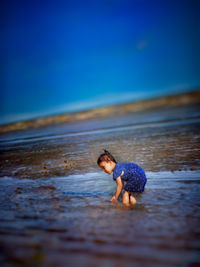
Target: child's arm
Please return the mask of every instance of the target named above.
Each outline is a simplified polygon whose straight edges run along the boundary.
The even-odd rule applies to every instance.
[[[115,195],[111,198],[111,200],[112,202],[118,199],[119,196],[123,188],[123,183],[121,177],[120,176],[116,178],[116,180],[117,186]]]

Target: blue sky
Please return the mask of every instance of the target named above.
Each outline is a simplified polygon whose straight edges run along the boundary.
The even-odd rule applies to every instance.
[[[199,12],[199,0],[166,0],[162,1],[142,0],[117,0],[79,1],[75,0],[67,1],[32,1],[14,1],[8,0],[2,5],[1,41],[1,56],[2,68],[0,124],[60,113],[76,111],[100,106],[137,100],[192,90],[200,86],[199,59],[200,35]]]

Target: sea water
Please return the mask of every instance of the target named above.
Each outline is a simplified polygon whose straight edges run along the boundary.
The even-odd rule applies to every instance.
[[[198,106],[190,106],[136,113],[126,115],[53,126],[39,129],[32,129],[1,135],[0,152],[0,263],[5,266],[20,265],[31,266],[141,266],[184,266],[200,263],[200,193],[200,172],[199,168],[200,134],[200,111]],[[116,203],[111,203],[110,199],[115,193],[116,185],[111,176],[105,173],[97,166],[96,159],[104,149],[111,151],[118,161],[132,161],[140,165],[146,171],[147,181],[145,191],[141,194],[136,194],[137,204],[133,207],[124,207],[121,202],[121,195]]]
[[[126,266],[136,263],[141,264],[164,265],[187,264],[200,261],[199,251],[200,245],[200,230],[199,226],[200,216],[200,172],[146,172],[147,182],[145,190],[142,194],[136,194],[137,204],[129,208],[122,206],[121,198],[114,204],[109,201],[115,191],[116,185],[111,176],[101,172],[91,173],[85,173],[81,175],[71,175],[64,177],[43,178],[34,180],[28,179],[18,179],[10,177],[4,177],[0,179],[0,201],[1,205],[0,222],[0,232],[3,255],[1,259],[6,263],[18,263],[29,264],[34,262],[54,265],[59,264],[63,265],[68,264],[82,266],[94,263],[98,266],[105,264],[117,264],[122,263]]]

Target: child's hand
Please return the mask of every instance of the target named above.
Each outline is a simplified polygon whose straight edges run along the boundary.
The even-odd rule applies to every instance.
[[[115,196],[113,196],[110,201],[113,202],[117,200]]]

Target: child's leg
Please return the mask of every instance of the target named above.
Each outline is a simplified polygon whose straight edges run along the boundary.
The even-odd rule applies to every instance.
[[[122,202],[125,206],[130,206],[129,196],[129,192],[125,191],[124,191],[123,195]]]
[[[131,193],[130,196],[130,201],[131,205],[135,205],[136,204],[136,200],[134,196],[133,197],[133,193]]]

